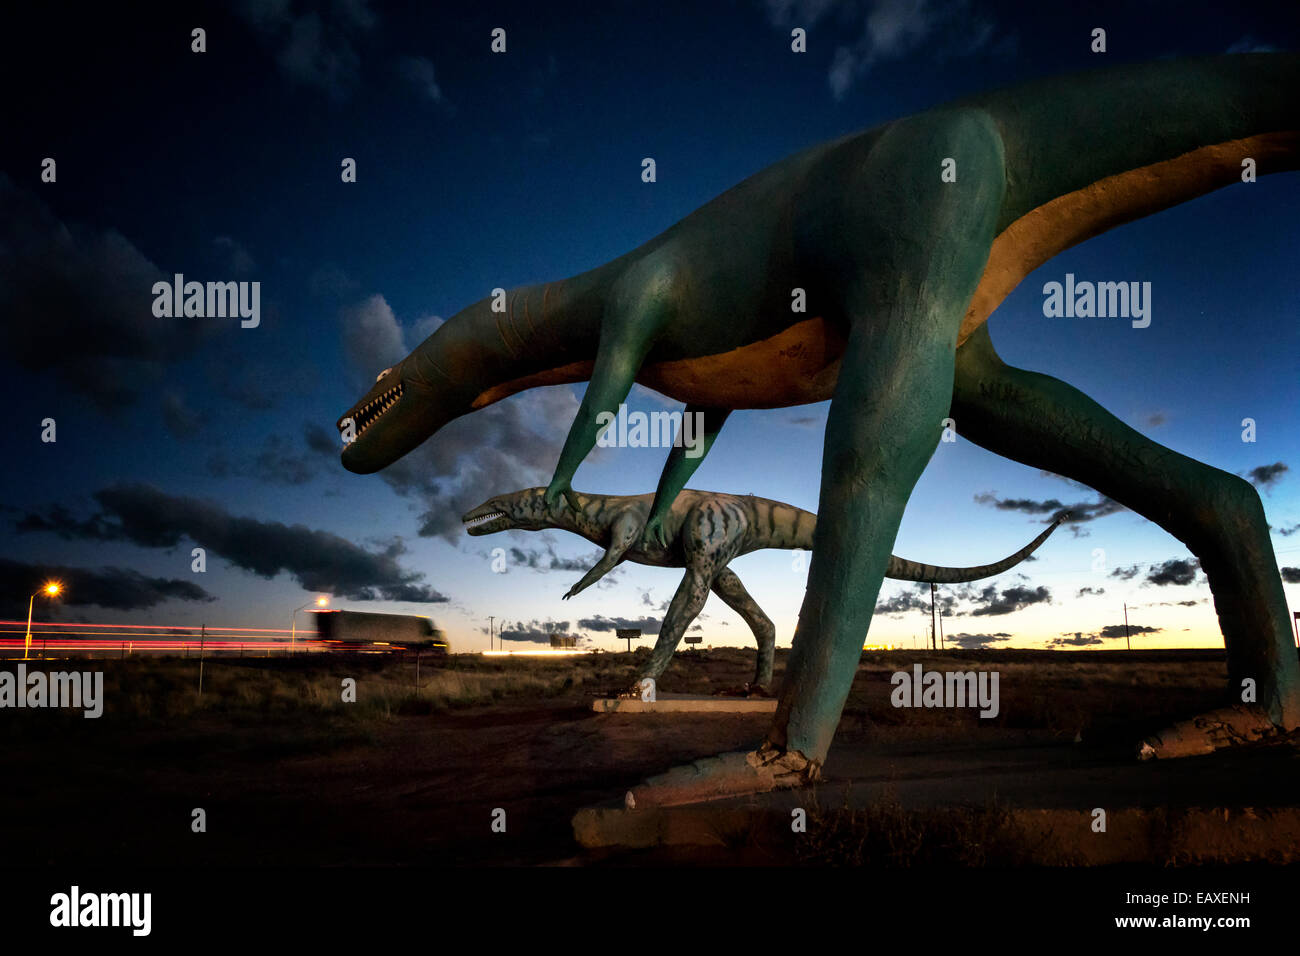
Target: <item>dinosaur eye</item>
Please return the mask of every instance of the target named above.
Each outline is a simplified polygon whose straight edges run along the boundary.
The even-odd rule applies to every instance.
[[[377,382],[387,375],[391,371],[391,367],[382,371],[377,375],[376,382]]]

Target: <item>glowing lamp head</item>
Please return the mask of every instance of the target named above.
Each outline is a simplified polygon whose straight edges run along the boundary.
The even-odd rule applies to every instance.
[[[52,597],[61,593],[62,587],[60,583],[56,582],[49,582],[43,587],[44,593]]]
[[[329,598],[326,596],[320,596],[316,601],[317,606],[322,607],[327,606],[329,602]]]

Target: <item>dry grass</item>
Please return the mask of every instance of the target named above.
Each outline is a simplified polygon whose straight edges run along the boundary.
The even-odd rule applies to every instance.
[[[795,842],[795,859],[800,864],[822,866],[867,866],[899,868],[936,865],[969,866],[1001,866],[1021,864],[1022,850],[1009,826],[1012,817],[1007,809],[996,804],[985,807],[949,807],[925,810],[906,809],[895,795],[888,794],[868,807],[827,812],[815,807],[809,812],[807,838]]]

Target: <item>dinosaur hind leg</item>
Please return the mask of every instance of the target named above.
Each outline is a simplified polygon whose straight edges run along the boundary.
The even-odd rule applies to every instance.
[[[737,575],[725,567],[714,579],[712,589],[729,607],[742,617],[755,636],[758,648],[754,685],[759,688],[768,689],[772,685],[775,637],[775,626],[745,588]]]
[[[695,569],[688,569],[671,601],[662,622],[659,635],[648,662],[638,674],[638,679],[651,678],[657,681],[667,668],[686,629],[695,619],[703,608],[709,592],[709,578]]]
[[[1209,581],[1227,650],[1230,690],[1238,696],[1247,677],[1255,680],[1258,704],[1274,726],[1290,730],[1300,725],[1300,667],[1289,624],[1287,605],[1260,498],[1249,482],[1158,445],[1118,420],[1082,393],[1055,378],[1005,365],[994,351],[986,329],[982,329],[958,351],[952,412],[960,433],[996,454],[1078,480],[1151,520],[1182,541],[1198,557]],[[1200,729],[1206,738],[1201,749],[1213,749],[1212,737],[1224,735],[1214,728],[1231,716],[1217,713]],[[1180,727],[1180,737],[1195,731],[1190,727]]]

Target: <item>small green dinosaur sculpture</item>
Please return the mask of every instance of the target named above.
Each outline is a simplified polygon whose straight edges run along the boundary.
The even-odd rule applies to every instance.
[[[686,573],[667,609],[652,655],[637,677],[658,679],[667,668],[682,636],[703,608],[710,589],[742,617],[754,635],[759,649],[753,688],[765,693],[772,681],[775,628],[728,565],[735,557],[766,548],[811,550],[817,516],[785,503],[763,498],[684,489],[674,501],[663,523],[666,541],[644,533],[653,495],[619,496],[575,493],[576,507],[555,510],[545,501],[545,488],[532,488],[494,497],[462,516],[469,535],[478,536],[513,530],[559,529],[575,533],[606,549],[603,557],[564,595],[565,601],[584,590],[625,560],[652,566],[686,568]],[[1063,514],[1023,549],[993,564],[963,569],[929,565],[890,556],[885,576],[898,580],[939,583],[964,583],[1000,574],[1024,560],[1039,547],[1065,518]]]
[[[572,503],[571,478],[597,441],[601,415],[614,414],[636,381],[678,400],[706,419],[705,452],[732,409],[783,407],[830,399],[809,581],[776,714],[756,761],[781,763],[783,784],[817,778],[847,698],[905,506],[950,416],[964,437],[1002,456],[1082,482],[1168,530],[1198,557],[1209,581],[1227,650],[1230,700],[1254,686],[1253,710],[1276,731],[1300,728],[1300,671],[1283,587],[1260,498],[1249,482],[1152,442],[1065,382],[1001,362],[984,322],[1022,278],[1058,253],[1103,231],[1230,185],[1244,189],[1242,167],[1249,160],[1260,176],[1300,168],[1300,54],[1264,53],[1147,63],[1056,78],[969,97],[804,150],[753,175],[635,250],[571,279],[495,294],[460,311],[379,380],[339,421],[345,468],[367,474],[388,466],[452,420],[527,388],[589,380],[546,495],[549,504]],[[673,450],[647,523],[653,536],[699,462]]]

